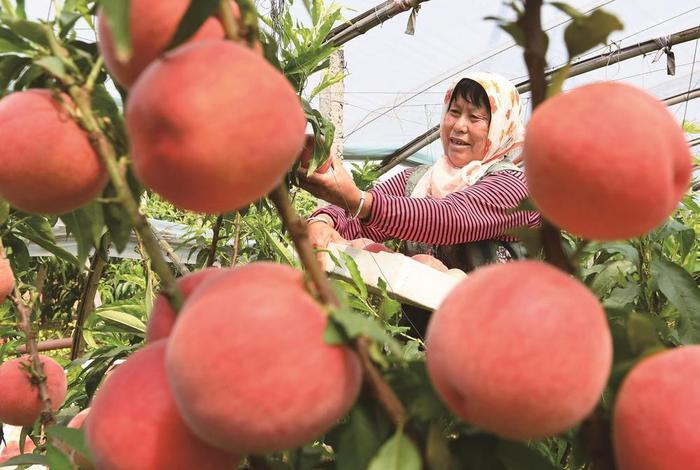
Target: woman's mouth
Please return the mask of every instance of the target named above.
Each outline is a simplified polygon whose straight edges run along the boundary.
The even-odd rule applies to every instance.
[[[469,146],[470,144],[463,140],[458,138],[451,137],[449,140],[450,144],[457,146],[464,147]]]

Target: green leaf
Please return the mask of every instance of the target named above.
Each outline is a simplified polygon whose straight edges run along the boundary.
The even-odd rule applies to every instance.
[[[617,30],[622,30],[624,26],[616,16],[608,13],[601,9],[595,9],[591,15],[574,18],[573,22],[566,28],[564,36],[570,59],[585,52],[599,44],[605,44],[610,33]]]
[[[374,455],[380,449],[381,436],[378,431],[365,407],[358,403],[351,410],[348,417],[348,422],[342,426],[339,432],[336,461],[336,470],[353,470],[366,468]]]
[[[640,286],[633,282],[629,282],[625,287],[614,287],[607,298],[603,302],[603,306],[606,308],[612,308],[623,309],[632,306],[641,293]]]
[[[627,319],[626,326],[627,336],[630,348],[633,354],[641,354],[649,350],[663,349],[664,347],[659,340],[656,328],[650,317],[642,314],[631,312]]]
[[[565,81],[569,75],[571,68],[571,62],[569,61],[566,65],[556,72],[552,77],[548,87],[547,88],[546,98],[548,99],[553,97],[561,93],[563,85]]]
[[[426,449],[425,451],[428,467],[432,469],[448,469],[451,465],[452,458],[449,447],[448,441],[445,435],[445,431],[440,423],[436,422],[432,422],[429,427],[428,434],[426,441]]]
[[[63,441],[66,444],[72,449],[92,460],[92,455],[85,441],[84,431],[80,429],[69,428],[62,426],[53,426],[46,429],[47,434],[53,438]]]
[[[67,76],[64,65],[58,57],[52,56],[47,56],[34,61],[35,64],[43,68],[53,76],[60,80],[64,80]]]
[[[122,0],[118,1],[112,0],[100,0],[100,6],[103,11],[112,37],[114,41],[117,59],[121,61],[127,61],[131,56],[131,41],[129,27],[129,22],[130,0]]]
[[[46,457],[42,455],[34,454],[23,454],[12,458],[4,462],[0,463],[0,467],[15,467],[21,465],[42,465],[46,466],[48,463]]]
[[[1,198],[0,199],[0,225],[4,225],[5,223],[9,217],[10,210],[10,206],[8,202]]]
[[[91,251],[93,247],[99,246],[101,236],[103,232],[105,225],[102,209],[99,203],[95,202],[90,202],[84,206],[69,213],[59,215],[65,224],[67,232],[73,235],[77,242],[78,248],[78,259],[82,266]]]
[[[362,299],[367,299],[368,294],[367,287],[358,268],[357,264],[352,257],[345,253],[340,253],[345,265],[349,272],[356,288],[359,290]]]
[[[188,40],[217,9],[219,5],[219,0],[191,0],[187,10],[179,23],[176,31],[170,43],[167,48],[169,50],[174,48]]]
[[[629,260],[615,260],[605,264],[605,268],[600,273],[596,275],[591,284],[591,289],[600,297],[606,296],[612,289],[614,287],[623,283],[626,275],[637,268]]]
[[[386,441],[377,454],[370,463],[368,470],[422,470],[422,466],[421,457],[414,443],[404,434],[402,429],[398,429],[395,435]]]
[[[49,45],[45,28],[48,27],[35,22],[29,21],[25,19],[6,19],[4,21],[10,27],[12,32],[35,43],[48,49]]]
[[[114,203],[107,203],[102,205],[103,211],[103,216],[112,241],[118,253],[123,252],[128,245],[131,236],[132,226],[128,216],[120,204]],[[116,191],[110,182],[103,192],[103,197],[108,198],[112,198],[116,196]]]
[[[361,335],[369,337],[382,343],[387,343],[392,340],[385,332],[383,328],[374,320],[361,314],[346,308],[331,309],[329,317],[344,331],[346,337],[351,339]],[[324,340],[329,344],[338,344],[338,342],[330,341],[330,338],[324,335]]]
[[[69,458],[62,451],[58,449],[50,443],[47,447],[46,458],[46,462],[48,467],[52,470],[73,470],[74,467]]]
[[[33,51],[31,45],[26,41],[12,32],[11,30],[4,28],[0,28],[0,53],[22,52],[25,53]]]
[[[652,274],[660,290],[679,312],[680,316],[677,328],[681,342],[685,344],[700,344],[700,288],[690,274],[677,264],[662,258],[654,257],[651,264]]]
[[[585,16],[583,13],[566,3],[560,2],[552,2],[551,5],[557,8],[565,13],[574,19],[580,18],[584,18]]]
[[[137,333],[145,333],[146,329],[146,325],[141,320],[130,314],[122,311],[105,309],[97,309],[93,313],[107,321],[120,326]]]
[[[70,253],[57,245],[53,241],[49,240],[30,231],[23,227],[17,226],[15,228],[15,232],[22,237],[36,244],[58,257],[74,265],[79,269],[82,269],[82,265],[78,259]]]
[[[522,443],[507,441],[503,440],[498,443],[497,450],[498,457],[505,466],[506,470],[558,470],[558,467],[554,465],[543,455],[536,450]]]
[[[18,56],[10,55],[5,56],[0,56],[0,97],[3,93],[10,92],[7,89],[9,85],[12,81],[17,79],[25,68],[31,61],[30,59]]]

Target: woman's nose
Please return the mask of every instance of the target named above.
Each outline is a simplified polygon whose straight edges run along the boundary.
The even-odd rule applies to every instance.
[[[463,116],[459,118],[458,118],[454,126],[456,130],[462,133],[467,133],[469,128],[468,123],[468,119],[467,119]]]

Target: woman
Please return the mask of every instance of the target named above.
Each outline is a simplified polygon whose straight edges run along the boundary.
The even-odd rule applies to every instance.
[[[506,157],[522,145],[524,132],[521,120],[522,110],[519,94],[510,81],[499,75],[488,73],[472,73],[463,77],[445,95],[440,131],[444,155],[435,164],[406,170],[366,192],[360,191],[338,160],[333,163],[334,171],[302,178],[302,187],[333,205],[317,210],[309,220],[309,234],[315,248],[325,248],[329,242],[342,239],[367,238],[378,241],[396,238],[407,241],[404,254],[426,253],[436,257],[448,267],[469,271],[481,265],[520,256],[519,246],[507,231],[520,226],[535,227],[540,221],[536,212],[512,211],[528,195],[523,172]]]

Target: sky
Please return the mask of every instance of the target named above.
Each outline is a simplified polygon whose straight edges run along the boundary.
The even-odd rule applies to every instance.
[[[517,82],[528,78],[521,50],[493,21],[485,20],[487,16],[513,17],[510,8],[495,0],[431,0],[422,4],[418,13],[415,35],[404,35],[408,13],[401,14],[344,45],[347,74],[343,98],[345,146],[353,149],[372,148],[390,149],[399,147],[439,123],[441,99],[448,85],[464,71],[495,71]],[[624,25],[624,30],[613,33],[610,38],[614,45],[598,47],[582,57],[589,57],[618,47],[625,47],[700,25],[700,4],[695,0],[668,0],[662,4],[657,0],[569,0],[569,4],[582,11],[600,7],[618,16]],[[565,89],[600,80],[614,80],[637,85],[661,99],[700,86],[700,57],[697,40],[672,47],[676,60],[676,76],[667,76],[665,56],[654,62],[654,53],[635,58],[566,80]],[[568,59],[562,36],[569,18],[552,6],[544,5],[542,22],[550,37],[547,61],[550,66],[560,66]],[[700,122],[700,99],[669,108],[676,119]],[[339,0],[348,19],[379,4],[381,0]],[[51,0],[28,0],[29,15],[45,18],[52,13]],[[439,144],[435,143],[424,150],[424,157],[437,160],[441,152]],[[300,0],[296,0],[291,11],[303,21],[304,16]],[[95,38],[93,32],[83,30],[81,36]],[[265,13],[267,0],[260,0],[261,11]]]

